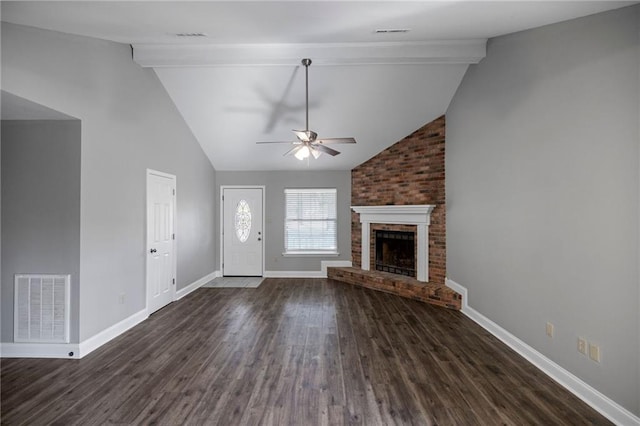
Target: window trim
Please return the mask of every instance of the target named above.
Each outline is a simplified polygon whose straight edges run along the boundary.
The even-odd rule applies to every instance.
[[[336,251],[295,251],[291,252],[282,252],[282,257],[337,257],[341,254]]]
[[[338,251],[338,217],[337,213],[338,207],[338,199],[337,188],[284,188],[284,217],[283,238],[284,250],[282,253],[283,257],[337,257],[341,254]],[[332,191],[335,197],[335,245],[336,249],[320,250],[287,250],[287,209],[287,192],[298,192],[305,193],[320,192],[324,193],[328,191]]]

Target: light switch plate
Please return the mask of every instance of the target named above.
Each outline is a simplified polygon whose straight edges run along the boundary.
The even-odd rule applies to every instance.
[[[552,324],[553,323],[547,322],[546,327],[546,332],[547,336],[552,337],[554,336],[554,325]]]
[[[579,352],[584,355],[587,355],[587,343],[585,339],[581,337],[578,337],[577,343],[577,347],[578,351]]]
[[[601,359],[601,355],[599,346],[591,343],[589,343],[589,358],[593,360],[593,361],[600,362]]]

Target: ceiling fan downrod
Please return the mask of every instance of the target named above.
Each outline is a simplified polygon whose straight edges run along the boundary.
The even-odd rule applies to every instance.
[[[306,99],[306,124],[305,131],[308,132],[309,130],[309,101],[308,78],[308,69],[312,62],[310,58],[304,58],[301,62],[305,67],[305,77]]]

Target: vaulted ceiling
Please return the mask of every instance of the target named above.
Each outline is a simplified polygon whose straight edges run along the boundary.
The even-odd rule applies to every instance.
[[[2,21],[109,40],[133,45],[134,59],[140,66],[153,68],[216,170],[349,170],[445,112],[468,66],[481,60],[485,53],[486,40],[493,37],[625,6],[636,2],[595,1],[539,2],[506,1],[496,2],[474,1],[222,1],[60,2],[56,1],[2,2]],[[281,155],[291,147],[285,144],[256,145],[257,141],[295,141],[292,130],[305,128],[305,76],[301,58],[311,58],[313,63],[309,69],[309,127],[323,137],[356,137],[356,145],[333,145],[342,153],[334,158],[323,154],[318,160],[302,161]],[[406,32],[379,32],[375,30],[410,30]]]

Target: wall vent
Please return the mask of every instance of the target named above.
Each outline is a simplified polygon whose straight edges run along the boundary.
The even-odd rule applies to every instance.
[[[186,38],[193,37],[207,37],[207,35],[206,33],[198,32],[186,32],[184,33],[176,33],[175,35],[178,37],[188,37]]]
[[[375,28],[374,33],[379,34],[402,33],[407,33],[411,31],[410,29],[406,28],[385,28],[383,29],[376,29]]]
[[[30,343],[69,343],[70,305],[70,275],[17,274],[14,280],[15,285],[14,302],[14,341]]]

